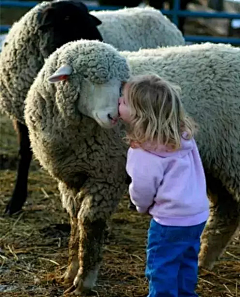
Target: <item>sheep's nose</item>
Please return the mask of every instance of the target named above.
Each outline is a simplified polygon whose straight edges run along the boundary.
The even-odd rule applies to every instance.
[[[116,115],[116,117],[111,116],[111,115],[109,112],[107,115],[109,120],[113,123],[113,124],[117,122],[118,119]]]
[[[113,116],[112,118],[111,114],[107,113],[109,114],[107,115],[110,120],[113,120]]]
[[[110,120],[115,121],[116,121],[118,117],[116,116],[112,116],[109,112],[108,115],[107,115]]]

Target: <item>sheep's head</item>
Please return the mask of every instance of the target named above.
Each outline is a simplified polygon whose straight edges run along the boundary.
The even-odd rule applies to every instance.
[[[44,56],[47,57],[55,50],[64,44],[68,42],[83,39],[94,40],[98,40],[102,41],[102,37],[97,28],[97,26],[101,24],[101,21],[97,18],[89,14],[87,7],[82,3],[78,1],[67,1],[54,1],[47,4],[46,5],[43,10],[39,12],[38,17],[39,28],[40,36],[40,47]]]
[[[129,78],[129,68],[126,59],[120,55],[118,51],[111,46],[97,41],[80,41],[67,44],[55,52],[52,56],[58,55],[58,66],[55,72],[48,77],[49,82],[56,83],[56,101],[59,108],[66,118],[70,103],[72,107],[71,112],[76,114],[76,107],[80,113],[93,119],[101,126],[105,128],[111,128],[115,123],[114,119],[118,117],[118,101],[120,94],[121,84]]]

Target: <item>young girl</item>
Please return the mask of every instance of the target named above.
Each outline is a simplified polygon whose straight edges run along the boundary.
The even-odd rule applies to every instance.
[[[206,190],[206,182],[202,164],[196,144],[193,137],[197,125],[186,115],[181,102],[179,88],[155,75],[146,75],[133,78],[123,86],[123,95],[119,100],[119,113],[122,120],[129,124],[129,130],[127,134],[127,139],[130,145],[127,158],[127,172],[132,180],[129,189],[131,200],[139,213],[147,213],[152,216],[148,236],[146,273],[149,283],[149,297],[172,297],[199,296],[195,293],[198,271],[198,255],[200,247],[200,238],[209,214],[209,205]]]

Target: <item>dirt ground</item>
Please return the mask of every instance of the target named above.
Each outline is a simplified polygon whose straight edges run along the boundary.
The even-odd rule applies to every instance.
[[[17,148],[16,137],[10,121],[6,117],[1,115],[0,120],[0,232],[0,296],[9,297],[28,297],[32,296],[41,297],[52,297],[63,296],[65,290],[59,278],[66,268],[68,251],[67,246],[69,233],[68,216],[61,206],[56,183],[44,170],[39,167],[35,160],[32,165],[29,180],[29,197],[23,212],[12,217],[4,216],[3,214],[14,184],[17,155]],[[147,283],[144,276],[146,233],[148,226],[148,217],[141,216],[135,212],[131,212],[127,207],[127,198],[125,197],[120,204],[117,212],[112,219],[112,229],[109,239],[104,248],[104,259],[100,270],[99,279],[93,296],[102,297],[143,297],[147,295]],[[198,292],[201,297],[235,297],[240,296],[240,232],[233,239],[227,250],[217,263],[213,271],[202,271],[199,276]]]

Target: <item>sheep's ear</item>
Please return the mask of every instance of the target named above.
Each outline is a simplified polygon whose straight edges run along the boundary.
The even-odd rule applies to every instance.
[[[54,17],[54,12],[55,12],[53,8],[49,5],[44,11],[40,12],[39,13],[38,15],[39,29],[42,30],[49,26],[50,25],[52,25],[55,18]]]
[[[98,26],[102,24],[102,22],[96,17],[90,14],[89,15],[89,16],[95,26]]]
[[[48,81],[51,83],[53,83],[61,81],[67,80],[69,76],[72,72],[72,67],[68,65],[64,65],[59,68],[58,69],[55,73],[48,78]]]

